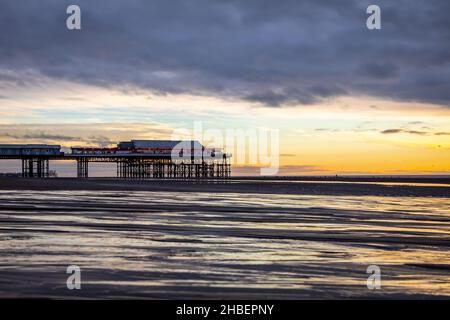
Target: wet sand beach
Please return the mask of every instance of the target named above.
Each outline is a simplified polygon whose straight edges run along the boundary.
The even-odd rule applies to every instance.
[[[59,190],[87,190],[94,191],[98,190],[119,191],[146,191],[191,192],[232,193],[284,194],[334,195],[339,196],[349,195],[362,196],[393,196],[446,197],[450,197],[450,181],[438,179],[432,183],[427,179],[418,184],[417,179],[409,183],[402,182],[403,180],[393,179],[380,181],[369,179],[362,181],[317,181],[311,180],[301,181],[294,179],[289,180],[281,179],[270,179],[264,180],[260,179],[238,178],[226,180],[181,180],[177,181],[171,180],[129,180],[110,178],[91,178],[87,179],[63,178],[34,179],[30,178],[16,178],[2,177],[0,181],[0,190],[40,190],[44,191]]]
[[[450,298],[450,187],[444,184],[347,182],[232,180],[224,183],[202,182],[123,181],[112,179],[41,179],[0,178],[0,297],[80,298],[227,299],[416,298]],[[77,265],[81,268],[82,290],[68,290],[66,285],[68,265]],[[381,290],[369,290],[366,285],[368,275],[365,271],[370,264],[381,268]]]

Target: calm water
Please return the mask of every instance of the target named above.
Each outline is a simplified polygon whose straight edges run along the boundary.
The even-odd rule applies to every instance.
[[[354,197],[233,194],[83,191],[0,191],[0,297],[26,297],[176,298],[334,298],[349,297],[450,296],[450,198],[424,198]],[[82,271],[82,290],[66,289],[67,265],[79,265]],[[374,291],[368,290],[366,268],[371,264],[379,265],[382,273],[382,289]]]

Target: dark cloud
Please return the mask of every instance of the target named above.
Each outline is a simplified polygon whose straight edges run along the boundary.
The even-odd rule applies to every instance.
[[[116,142],[104,136],[90,136],[89,138],[84,141],[87,141],[89,144],[102,147],[106,147],[118,142]]]
[[[340,129],[326,128],[316,128],[315,131],[318,132],[338,132],[342,131]],[[366,129],[362,130],[364,131],[368,130]],[[358,129],[357,131],[359,131]]]
[[[18,139],[45,140],[50,140],[69,141],[77,141],[81,139],[82,138],[63,135],[53,134],[48,134],[44,132],[30,132],[28,133],[20,134],[0,133],[0,136],[9,137],[9,138]]]
[[[297,155],[293,154],[286,153],[282,153],[281,152],[280,157],[294,157]]]
[[[416,135],[426,135],[430,133],[424,131],[410,130],[406,130],[403,132]]]
[[[396,65],[380,63],[375,62],[374,64],[372,62],[362,66],[362,72],[366,74],[368,76],[372,78],[379,79],[384,79],[393,78],[397,73],[397,69]]]
[[[407,123],[411,125],[420,124],[424,124],[424,122],[420,121],[411,121]]]
[[[27,140],[46,142],[58,141],[59,142],[81,142],[86,143],[90,145],[102,147],[108,146],[117,142],[110,139],[102,135],[94,136],[90,136],[86,138],[74,136],[55,134],[48,133],[41,131],[28,131],[24,133],[16,133],[14,134],[6,132],[0,132],[0,137],[5,137],[11,139],[22,141]]]
[[[247,100],[251,101],[262,102],[268,105],[276,107],[281,105],[282,104],[287,102],[291,98],[289,95],[282,93],[276,93],[270,90],[267,91],[249,94],[244,97]],[[310,99],[302,99],[303,102],[312,102],[312,100]],[[292,99],[291,102],[293,102]]]
[[[365,25],[365,10],[372,1],[350,0],[335,1],[299,0],[268,1],[258,0],[198,0],[192,1],[136,0],[120,1],[116,0],[76,1],[82,8],[82,31],[70,31],[65,28],[66,7],[74,1],[0,1],[0,80],[24,86],[32,79],[16,76],[30,71],[57,79],[65,79],[99,86],[148,90],[159,94],[176,93],[210,94],[259,102],[272,106],[291,104],[311,104],[323,99],[346,94],[361,94],[407,101],[419,101],[450,105],[450,18],[450,2],[446,0],[431,0],[412,3],[406,0],[377,0],[382,10],[382,30],[370,32]]]
[[[387,129],[380,132],[383,134],[391,134],[404,133],[416,135],[434,135],[438,136],[445,135],[450,135],[450,132],[435,132],[427,131],[409,130],[397,128],[396,128],[394,129]]]
[[[380,132],[383,134],[391,134],[400,133],[404,130],[400,129],[387,129]]]

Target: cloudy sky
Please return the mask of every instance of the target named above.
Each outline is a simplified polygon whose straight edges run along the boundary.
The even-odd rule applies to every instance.
[[[162,0],[30,1],[5,0],[0,2],[0,143],[57,143],[63,145],[110,145],[120,140],[135,138],[171,138],[175,129],[194,127],[194,122],[201,122],[204,128],[239,129],[269,128],[279,130],[281,174],[389,173],[450,173],[450,2],[446,0],[413,1],[409,0],[345,0],[337,1],[295,0],[270,1],[258,0],[196,0],[190,1]],[[370,3],[381,6],[382,30],[366,29],[366,9]],[[66,27],[66,7],[77,3],[81,8],[81,30],[70,31]],[[256,163],[240,171],[250,172]]]

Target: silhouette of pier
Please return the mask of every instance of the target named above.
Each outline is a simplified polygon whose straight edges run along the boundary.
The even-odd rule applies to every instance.
[[[77,161],[77,178],[89,178],[89,163],[116,163],[117,169],[117,177],[124,179],[149,179],[153,178],[164,179],[199,179],[203,178],[216,179],[223,179],[231,177],[231,170],[229,162],[230,154],[225,153],[222,149],[205,147],[197,141],[147,140],[132,140],[119,143],[116,147],[110,148],[82,147],[72,147],[70,153],[61,152],[61,146],[57,145],[35,144],[4,144],[0,145],[0,159],[20,159],[22,163],[22,177],[29,177],[44,178],[49,177],[49,161],[54,160],[68,160]]]

